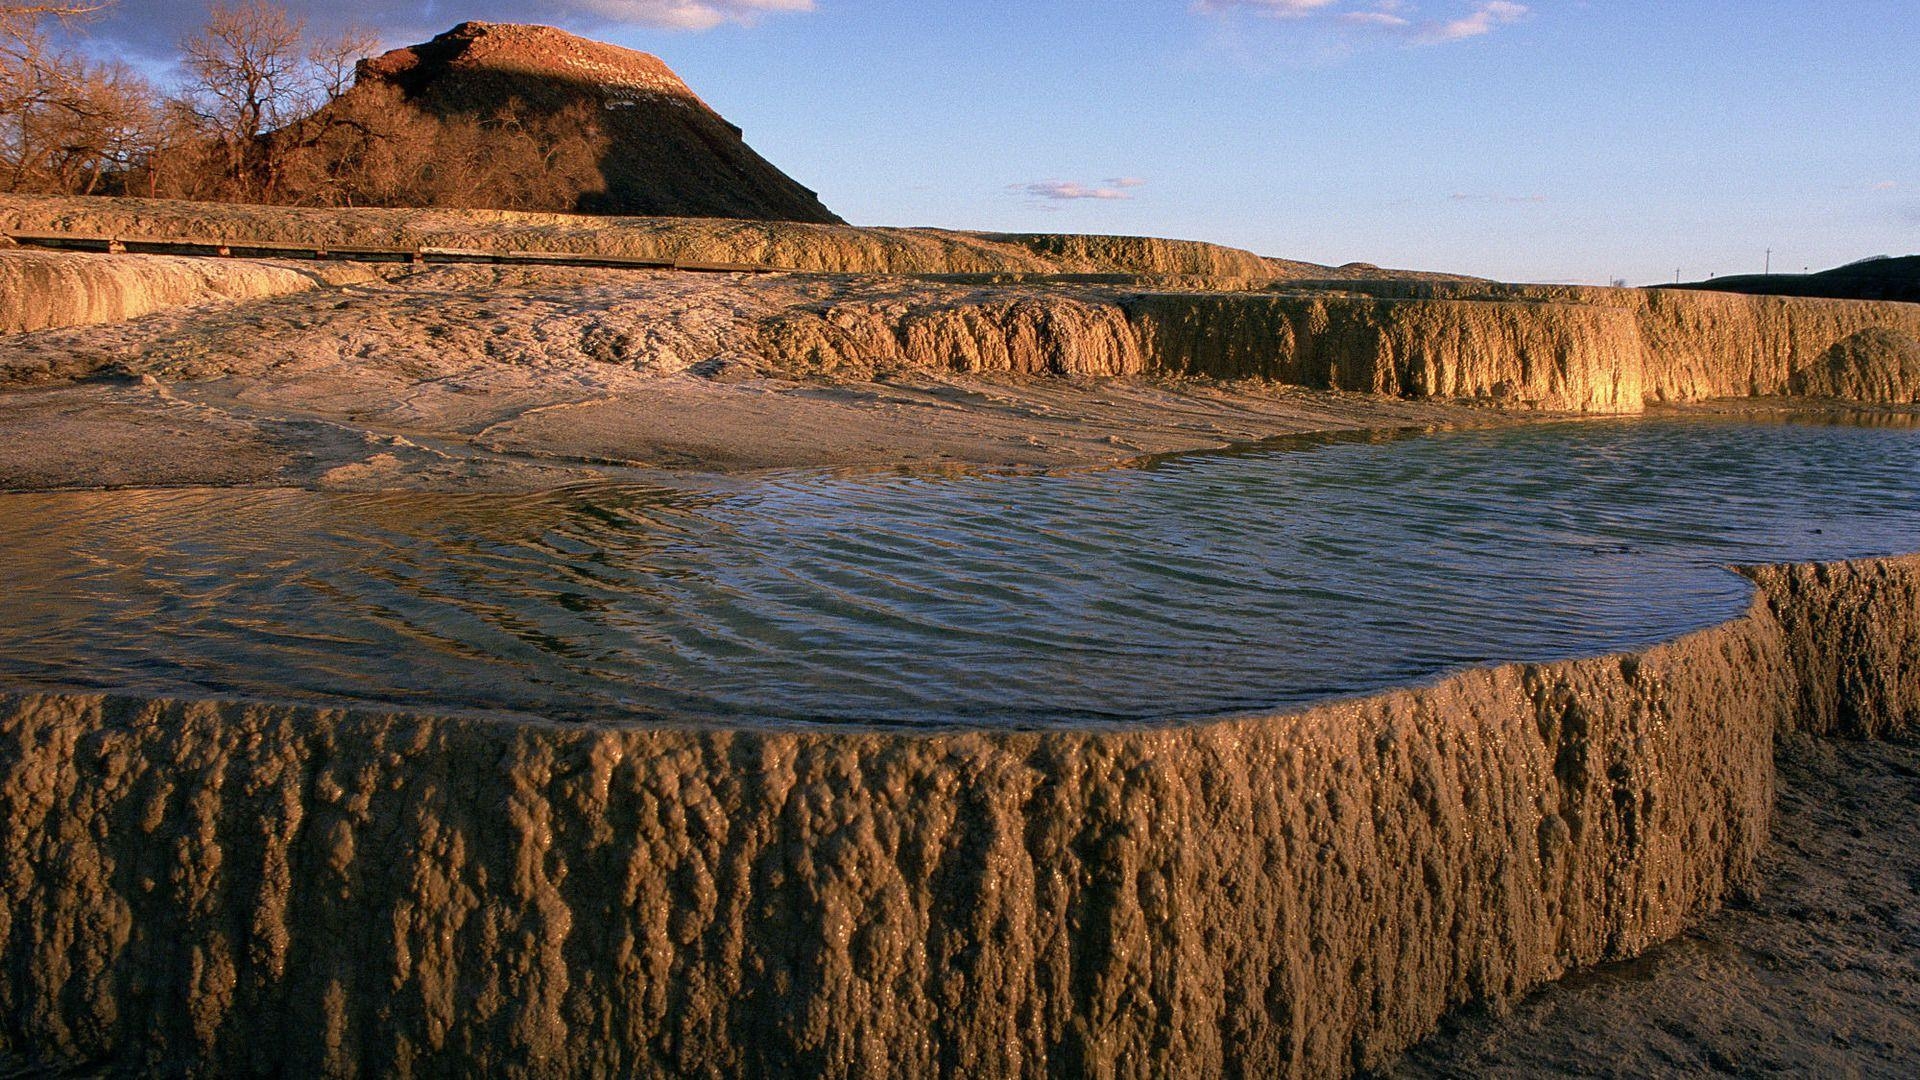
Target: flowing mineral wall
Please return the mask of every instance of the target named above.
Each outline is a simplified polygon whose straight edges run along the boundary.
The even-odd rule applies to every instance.
[[[501,304],[549,299],[539,328],[522,334],[550,345],[561,327],[579,324],[581,357],[651,363],[637,342],[675,343],[667,352],[680,368],[713,356],[749,356],[771,373],[860,379],[904,371],[1090,376],[1169,375],[1240,379],[1413,398],[1463,399],[1557,411],[1632,414],[1651,402],[1798,394],[1897,404],[1920,399],[1920,305],[1624,290],[1551,290],[1549,299],[1488,285],[1416,299],[1357,291],[1140,292],[1087,284],[978,285],[887,277],[849,279],[790,276],[744,279],[599,271],[439,267],[358,299],[405,312],[416,295],[496,296]],[[153,257],[0,251],[0,332],[123,318],[179,303],[261,296],[374,277],[374,269],[343,264],[283,265]]]
[[[108,255],[80,256],[51,252],[12,249],[0,251],[0,334],[118,321],[177,306],[279,296],[335,284],[375,279],[375,270],[350,264],[303,264],[229,261],[157,256]]]
[[[791,281],[718,279],[710,286],[742,310],[731,336],[707,354],[756,355],[775,372],[860,377],[898,369],[1100,376],[1154,374],[1267,379],[1294,385],[1421,398],[1461,398],[1558,411],[1632,413],[1652,402],[1795,394],[1907,405],[1920,399],[1920,305],[1654,290],[1512,285],[1464,279],[1368,280],[1399,272],[1286,263],[1211,244],[1145,238],[973,233],[721,220],[580,217],[481,211],[334,210],[138,200],[0,197],[0,228],[154,237],[213,237],[350,246],[526,249],[784,266],[806,271],[863,274],[839,300],[768,301]],[[222,288],[232,295],[266,295],[297,271],[178,260],[110,263],[93,256],[66,256],[68,263],[33,262],[34,284],[0,264],[0,332],[119,317]],[[58,258],[15,251],[6,260]]]
[[[1576,966],[1631,955],[1670,935],[1748,882],[1771,814],[1773,733],[1789,723],[1892,732],[1920,717],[1920,559],[1756,572],[1763,593],[1743,619],[1629,656],[1470,670],[1430,686],[1276,716],[1187,726],[1041,732],[667,731],[48,694],[0,696],[0,1043],[17,1053],[168,1073],[607,1075],[1334,1076],[1385,1060],[1467,999],[1511,996]]]
[[[855,377],[909,369],[1097,376],[1158,374],[1261,379],[1301,386],[1418,398],[1472,399],[1556,411],[1634,414],[1651,402],[1800,394],[1902,404],[1920,396],[1914,349],[1920,351],[1920,305],[1589,289],[1605,298],[1541,300],[1486,296],[1384,297],[1350,292],[1237,292],[1127,293],[1089,289],[985,288],[960,292],[915,282],[911,287],[764,310],[738,349],[766,358],[777,371]]]
[[[1291,289],[1312,284],[1340,290],[1343,294],[1418,305],[1436,301],[1531,308],[1548,328],[1576,318],[1567,314],[1569,308],[1594,307],[1627,316],[1610,322],[1614,370],[1622,380],[1638,380],[1648,401],[1693,401],[1723,397],[1814,395],[1884,403],[1909,403],[1920,399],[1920,304],[1747,295],[1681,290],[1608,289],[1572,286],[1509,285],[1468,281],[1330,281],[1288,283]]]

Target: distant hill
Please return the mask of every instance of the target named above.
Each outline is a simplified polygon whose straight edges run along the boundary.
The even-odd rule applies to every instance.
[[[1764,295],[1920,302],[1920,254],[1901,257],[1874,258],[1811,274],[1739,275],[1663,287]]]
[[[717,114],[656,56],[580,38],[550,27],[466,22],[428,41],[360,62],[354,87],[324,110],[319,118],[377,115],[390,122],[393,109],[406,110],[409,124],[483,123],[502,141],[516,128],[536,127],[571,137],[573,160],[562,174],[567,179],[530,202],[493,200],[484,189],[462,195],[469,205],[513,205],[520,209],[612,215],[710,217],[835,223],[840,220],[810,191],[777,169],[743,142],[741,130]],[[482,176],[476,184],[505,183]]]

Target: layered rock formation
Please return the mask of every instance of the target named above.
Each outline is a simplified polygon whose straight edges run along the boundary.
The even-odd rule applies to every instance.
[[[1790,377],[1790,391],[1800,395],[1896,403],[1920,402],[1920,343],[1913,335],[1899,330],[1876,327],[1857,332],[1838,342],[1814,363],[1797,366]]]
[[[1573,305],[1553,306],[1457,300],[1398,301],[1345,296],[1245,294],[1184,297],[1164,295],[1142,296],[1129,304],[1160,367],[1184,373],[1224,377],[1255,377],[1298,385],[1420,398],[1476,398],[1570,411],[1635,412],[1644,406],[1644,357],[1633,320],[1619,310]]]
[[[1848,564],[1766,567],[1749,570],[1781,628],[1799,694],[1793,711],[1795,727],[1816,734],[1858,739],[1905,738],[1920,730],[1920,638],[1911,619],[1920,609],[1920,574],[1915,574],[1913,559]]]
[[[1092,375],[1168,374],[1261,379],[1293,385],[1420,398],[1464,399],[1564,411],[1635,412],[1646,403],[1789,394],[1908,404],[1920,396],[1920,306],[1690,292],[1503,285],[1469,280],[1376,280],[1272,261],[1215,245],[1137,238],[976,234],[758,222],[588,218],[464,211],[332,211],[119,200],[0,199],[0,228],[135,236],[191,236],[358,247],[478,246],[703,262],[737,262],[866,275],[861,281],[711,280],[693,290],[716,312],[707,335],[642,314],[646,305],[621,302],[635,323],[622,329],[612,308],[592,315],[604,338],[688,338],[666,370],[721,356],[752,356],[773,372],[859,377],[900,370]],[[73,284],[0,293],[5,326],[24,329],[141,312],[153,277],[185,271],[62,268]],[[192,272],[225,281],[284,278],[287,272],[218,268]],[[615,274],[636,299],[660,288],[658,276]],[[537,274],[510,279],[534,288]],[[1320,276],[1278,279],[1283,271]]]
[[[0,697],[0,1013],[8,1049],[57,1059],[192,1072],[615,1074],[1336,1075],[1385,1060],[1462,1000],[1512,995],[1577,965],[1630,955],[1677,930],[1747,881],[1769,819],[1774,731],[1825,717],[1873,717],[1872,731],[1909,731],[1920,709],[1913,678],[1870,678],[1857,639],[1879,642],[1868,656],[1907,675],[1920,667],[1920,559],[1756,573],[1765,594],[1741,620],[1630,656],[1466,671],[1429,687],[1272,717],[1178,727],[1021,733],[632,730],[50,694]]]
[[[1599,296],[1556,301],[1497,298],[1394,298],[1338,292],[1142,293],[1092,289],[941,291],[920,283],[911,289],[857,290],[767,313],[749,350],[781,370],[861,376],[901,369],[1104,375],[1167,374],[1260,379],[1291,385],[1418,398],[1471,399],[1556,411],[1638,413],[1647,403],[1806,393],[1877,402],[1911,402],[1915,384],[1906,352],[1886,345],[1920,333],[1920,306],[1594,290]]]
[[[1920,334],[1920,306],[1894,303],[1722,294],[1666,290],[1627,290],[1572,286],[1513,285],[1468,281],[1360,281],[1289,283],[1294,289],[1315,283],[1345,293],[1403,302],[1459,301],[1517,306],[1537,312],[1540,323],[1550,326],[1579,322],[1569,308],[1603,308],[1631,317],[1611,324],[1607,337],[1612,369],[1624,380],[1638,379],[1647,402],[1697,401],[1712,398],[1803,394],[1891,404],[1913,401],[1912,361],[1903,343]]]

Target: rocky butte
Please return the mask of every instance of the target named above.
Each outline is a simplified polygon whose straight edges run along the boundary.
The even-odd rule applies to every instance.
[[[1755,569],[1752,606],[1726,625],[1616,656],[1466,670],[1425,686],[1287,712],[1198,723],[1036,731],[648,727],[22,687],[0,693],[0,1046],[23,1061],[174,1074],[1335,1076],[1385,1066],[1463,1007],[1501,1006],[1575,969],[1644,954],[1760,884],[1784,750],[1817,738],[1904,739],[1920,716],[1920,564],[1896,559]],[[1920,305],[1864,300],[1521,285],[1298,262],[1193,241],[849,227],[755,153],[658,60],[539,28],[472,23],[363,65],[360,85],[435,117],[502,103],[595,119],[603,183],[551,212],[277,208],[120,199],[0,197],[0,230],[28,238],[0,251],[0,490],[214,486],[495,493],[624,477],[815,465],[1091,466],[1296,432],[1482,424],[1695,407],[1744,414],[1819,409],[1906,422],[1920,399]],[[46,250],[44,234],[287,246],[260,260]]]
[[[591,157],[574,189],[553,192],[546,204],[529,208],[598,214],[683,216],[817,222],[839,222],[815,195],[765,160],[743,141],[741,130],[717,114],[665,64],[652,55],[588,40],[549,27],[465,22],[423,44],[398,49],[359,63],[354,88],[327,109],[338,115],[396,107],[429,122],[493,118],[510,111],[518,122],[558,119],[573,128]]]

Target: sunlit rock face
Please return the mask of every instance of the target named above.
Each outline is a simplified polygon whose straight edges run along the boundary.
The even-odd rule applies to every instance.
[[[1631,955],[1672,934],[1748,881],[1771,814],[1773,734],[1786,725],[1892,734],[1920,715],[1920,560],[1756,571],[1762,594],[1744,618],[1631,656],[1472,670],[1427,687],[1266,718],[1173,727],[938,733],[641,730],[52,694],[0,697],[0,929],[5,1045],[33,1055],[193,1071],[619,1073],[1208,1074],[1336,1075],[1381,1060],[1426,1033],[1452,1004],[1519,993],[1576,965]]]
[[[1881,403],[1904,404],[1920,401],[1920,340],[1902,330],[1874,327],[1854,333],[1835,344],[1813,362],[1794,369],[1790,388],[1794,394]]]
[[[764,373],[858,379],[903,372],[1091,376],[1196,376],[1553,411],[1632,414],[1653,403],[1787,394],[1884,403],[1912,402],[1920,389],[1920,306],[1894,303],[1373,277],[1395,272],[1288,264],[1213,245],[1137,238],[983,234],[816,224],[457,211],[329,210],[156,202],[10,197],[0,201],[0,228],[140,237],[193,236],[405,250],[441,246],[784,267],[807,272],[756,277],[525,268],[488,277],[472,268],[436,267],[361,297],[399,316],[378,347],[433,362],[489,363],[498,343],[466,350],[409,337],[406,314],[419,296],[472,298],[489,335],[549,354],[548,362],[594,366],[612,358],[648,370],[679,370],[715,357],[744,358]],[[0,330],[26,330],[119,319],[200,300],[272,295],[371,271],[11,251],[0,254]],[[207,342],[196,370],[246,375],[248,345]],[[308,323],[326,325],[332,303],[315,299]]]

